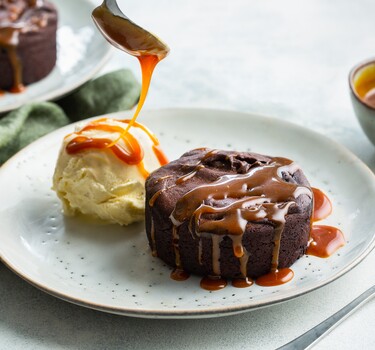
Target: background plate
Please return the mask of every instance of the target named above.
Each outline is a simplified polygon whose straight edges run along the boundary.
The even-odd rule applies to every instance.
[[[327,284],[348,271],[365,257],[374,246],[375,222],[373,212],[375,205],[375,179],[371,171],[346,149],[323,136],[301,127],[272,118],[238,112],[191,109],[145,111],[139,121],[150,127],[159,137],[162,145],[170,159],[176,158],[189,149],[202,146],[249,151],[291,158],[301,165],[313,186],[320,188],[328,194],[333,203],[334,210],[332,215],[321,223],[339,227],[343,230],[348,243],[327,260],[305,255],[292,266],[296,277],[285,285],[267,288],[255,285],[249,288],[237,289],[231,286],[216,292],[208,292],[199,287],[200,278],[193,276],[185,282],[172,281],[169,276],[171,269],[150,255],[142,223],[126,227],[111,225],[97,225],[74,218],[66,218],[62,215],[60,202],[51,188],[51,181],[58,152],[63,137],[74,129],[71,124],[40,139],[20,152],[0,169],[0,242],[0,256],[11,269],[37,287],[51,294],[71,302],[104,311],[126,315],[144,317],[186,318],[211,317],[237,313],[287,300]],[[125,112],[110,115],[119,118],[128,118],[132,113]]]
[[[43,101],[55,99],[69,92],[83,84],[93,76],[104,64],[109,59],[111,51],[111,47],[99,33],[95,27],[91,18],[91,12],[95,6],[88,0],[80,0],[78,5],[77,0],[50,1],[55,4],[58,10],[59,20],[59,25],[57,33],[57,62],[55,67],[51,73],[45,78],[28,86],[24,93],[14,94],[7,93],[0,98],[0,113],[15,109],[28,102]]]

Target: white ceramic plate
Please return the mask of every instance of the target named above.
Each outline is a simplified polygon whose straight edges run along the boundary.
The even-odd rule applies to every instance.
[[[171,160],[190,149],[204,146],[227,149],[248,150],[260,153],[288,157],[300,163],[312,185],[326,191],[333,202],[334,212],[324,223],[341,228],[347,237],[348,244],[328,259],[304,256],[292,266],[296,276],[291,282],[277,287],[262,287],[254,285],[249,288],[239,289],[229,286],[218,292],[207,292],[199,287],[200,278],[192,276],[187,281],[177,282],[170,279],[170,268],[151,256],[142,223],[127,227],[111,225],[95,225],[76,218],[66,218],[62,215],[60,202],[51,188],[51,180],[57,155],[63,136],[72,131],[73,126],[67,126],[40,139],[16,155],[0,169],[0,256],[9,267],[26,280],[44,291],[68,301],[103,311],[132,316],[163,318],[183,318],[212,317],[241,312],[286,300],[323,286],[342,275],[362,260],[374,246],[375,219],[373,213],[375,205],[375,179],[370,170],[346,149],[323,136],[298,126],[275,119],[237,112],[208,110],[180,109],[174,110],[145,111],[139,121],[149,126],[160,138],[161,144]],[[112,115],[118,118],[129,118],[129,112]]]
[[[103,65],[110,58],[111,47],[99,33],[95,27],[91,18],[91,12],[95,6],[88,0],[68,0],[61,1],[51,0],[57,6],[59,17],[59,25],[57,33],[57,62],[55,67],[51,73],[45,78],[33,84],[27,86],[27,89],[23,93],[15,94],[7,93],[0,98],[0,113],[14,109],[28,102],[40,101],[44,101],[58,98],[80,86],[92,77]]]

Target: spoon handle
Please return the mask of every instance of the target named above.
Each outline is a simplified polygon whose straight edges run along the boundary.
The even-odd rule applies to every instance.
[[[298,350],[305,349],[309,346],[316,342],[326,333],[331,330],[363,304],[370,300],[374,296],[375,292],[375,285],[374,285],[347,305],[327,319],[322,322],[305,333],[279,348],[276,350]]]
[[[120,9],[118,5],[116,0],[104,0],[104,3],[106,6],[114,15],[125,18],[126,19],[130,19],[125,15],[124,15],[122,11]]]

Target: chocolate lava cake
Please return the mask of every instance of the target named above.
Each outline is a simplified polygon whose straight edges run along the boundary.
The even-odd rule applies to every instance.
[[[49,2],[42,0],[0,0],[0,89],[10,90],[14,92],[18,92],[22,91],[23,85],[27,85],[40,80],[49,74],[55,65],[56,61],[56,47],[57,13],[56,8]]]
[[[205,276],[220,276],[224,278],[256,278],[271,271],[290,266],[305,253],[308,243],[313,205],[313,198],[310,186],[301,169],[293,162],[285,158],[276,158],[253,153],[216,150],[201,148],[186,153],[179,158],[153,172],[146,181],[146,230],[152,253],[171,266],[192,273]]]

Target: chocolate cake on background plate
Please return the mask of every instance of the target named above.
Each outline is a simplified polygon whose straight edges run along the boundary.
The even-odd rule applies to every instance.
[[[58,18],[56,9],[54,5],[44,0],[0,0],[0,89],[7,90],[14,92],[21,92],[24,86],[40,80],[49,74],[55,65],[56,61],[56,40],[57,22]]]
[[[215,150],[200,148],[186,153],[179,158],[153,172],[146,181],[146,230],[152,253],[171,266],[186,272],[206,276],[214,276],[235,279],[256,278],[275,270],[290,266],[305,253],[308,244],[313,204],[313,197],[309,183],[298,165],[286,158],[277,158],[251,153]]]

